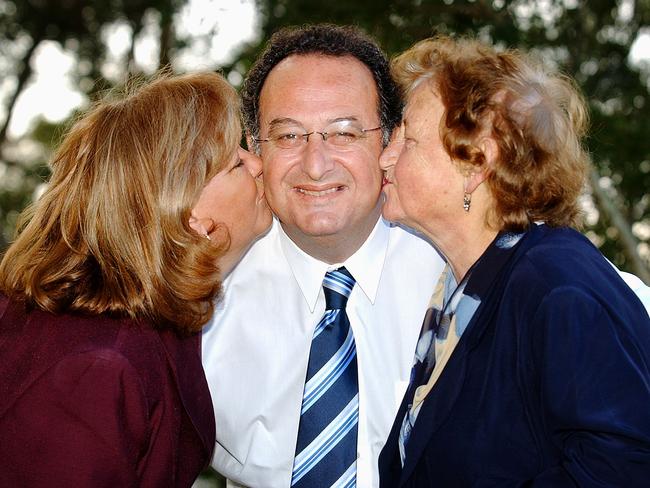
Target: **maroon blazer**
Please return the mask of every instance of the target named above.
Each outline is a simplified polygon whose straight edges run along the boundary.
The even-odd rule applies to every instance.
[[[171,331],[156,331],[150,325],[130,320],[72,315],[54,315],[40,311],[25,312],[22,306],[0,295],[0,486],[49,487],[189,487],[210,460],[215,441],[214,418],[210,396],[200,359],[200,334],[181,339]]]

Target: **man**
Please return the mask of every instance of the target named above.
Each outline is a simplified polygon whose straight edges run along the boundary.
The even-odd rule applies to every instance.
[[[254,245],[226,281],[224,297],[203,337],[203,361],[214,404],[218,439],[212,466],[229,478],[229,486],[285,487],[303,482],[294,471],[301,426],[301,410],[314,333],[326,307],[322,280],[326,272],[344,266],[356,280],[345,308],[354,337],[358,378],[358,399],[356,486],[378,487],[377,460],[407,386],[416,343],[425,310],[444,263],[430,244],[398,227],[389,226],[380,216],[382,176],[377,159],[401,117],[401,102],[389,73],[387,61],[375,43],[353,28],[320,25],[277,32],[246,78],[243,93],[243,112],[250,145],[262,156],[266,196],[276,218],[271,231]],[[635,277],[637,294],[649,292]]]
[[[356,438],[353,464],[347,472],[348,482],[365,487],[378,486],[377,460],[406,387],[419,327],[432,290],[443,266],[441,258],[427,242],[400,228],[391,226],[380,217],[382,174],[378,166],[379,154],[401,117],[401,100],[389,74],[388,62],[376,44],[356,29],[321,25],[277,32],[248,75],[243,92],[243,111],[250,144],[262,156],[266,197],[277,218],[271,231],[253,246],[226,282],[223,301],[203,339],[203,359],[215,407],[218,443],[212,465],[235,483],[255,487],[286,487],[304,481],[319,470],[318,466],[302,480],[293,459],[301,456],[297,440],[302,427],[301,408],[310,359],[313,333],[325,310],[323,279],[327,272],[345,266],[355,282],[345,308],[356,348],[358,383],[358,422],[352,431]]]

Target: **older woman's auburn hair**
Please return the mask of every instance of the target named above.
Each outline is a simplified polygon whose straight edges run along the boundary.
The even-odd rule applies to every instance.
[[[552,226],[580,226],[578,198],[584,186],[589,157],[581,142],[586,133],[588,117],[583,97],[569,78],[552,72],[519,51],[499,52],[475,40],[438,37],[419,42],[392,61],[393,74],[405,95],[422,83],[429,83],[444,105],[445,113],[440,125],[441,139],[450,157],[463,166],[481,166],[487,161],[479,146],[480,138],[490,134],[498,146],[498,156],[488,175],[487,181],[496,205],[488,214],[488,224],[498,230],[521,231],[536,221],[543,221]]]
[[[157,327],[170,327],[180,331],[198,331],[209,319],[213,310],[213,300],[220,290],[218,259],[227,249],[229,242],[212,243],[189,227],[191,210],[206,183],[233,157],[240,139],[239,103],[235,90],[217,73],[198,73],[180,76],[162,75],[116,99],[114,93],[98,103],[70,129],[51,161],[52,176],[45,192],[21,217],[16,240],[8,249],[0,265],[0,290],[12,298],[24,301],[28,306],[54,313],[73,312],[93,315],[107,313],[113,316],[148,319]]]

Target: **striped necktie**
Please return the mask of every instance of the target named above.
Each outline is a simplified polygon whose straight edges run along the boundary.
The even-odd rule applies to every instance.
[[[305,384],[291,486],[299,488],[328,487],[356,487],[357,432],[358,416],[358,383],[356,353],[354,338],[345,309],[348,298],[356,281],[343,266],[325,275],[323,286],[326,302],[326,310],[313,335]]]

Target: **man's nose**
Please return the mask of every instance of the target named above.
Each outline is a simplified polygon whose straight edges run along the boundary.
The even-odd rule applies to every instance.
[[[317,181],[321,180],[327,173],[333,169],[334,163],[323,136],[319,133],[313,132],[305,143],[302,159],[302,166],[303,170],[312,180]]]

